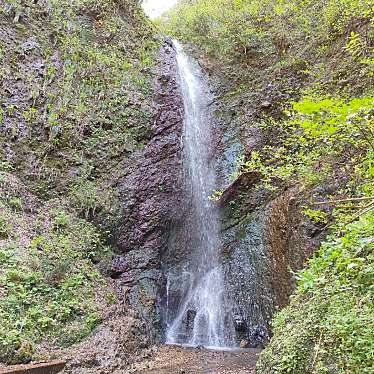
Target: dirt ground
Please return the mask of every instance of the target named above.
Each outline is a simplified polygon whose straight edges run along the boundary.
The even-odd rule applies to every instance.
[[[214,351],[201,348],[185,348],[174,346],[161,346],[155,354],[148,360],[133,365],[126,373],[157,374],[250,374],[254,374],[256,362],[260,351],[258,350],[219,351]]]

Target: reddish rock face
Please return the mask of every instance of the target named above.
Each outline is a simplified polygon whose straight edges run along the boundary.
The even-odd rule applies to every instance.
[[[174,220],[178,219],[183,210],[181,194],[182,184],[181,139],[183,120],[183,102],[179,91],[177,72],[174,49],[166,43],[161,47],[160,58],[160,64],[155,82],[154,110],[155,114],[152,126],[152,138],[142,151],[136,153],[132,156],[127,165],[127,175],[120,185],[123,221],[117,231],[116,244],[121,259],[116,258],[116,264],[112,267],[119,283],[123,283],[130,287],[126,300],[135,308],[146,322],[150,335],[154,337],[160,332],[160,322],[155,305],[157,301],[159,291],[163,284],[163,277],[161,267],[161,254],[165,251],[171,226]]]
[[[161,47],[158,65],[155,69],[154,96],[154,115],[150,140],[143,149],[131,155],[125,167],[126,175],[119,184],[122,220],[114,232],[113,242],[118,255],[108,264],[100,264],[101,269],[111,280],[112,289],[116,295],[117,303],[106,310],[103,322],[90,337],[77,346],[70,349],[65,355],[69,360],[65,372],[77,374],[90,373],[123,373],[126,367],[135,361],[143,359],[153,350],[148,348],[162,339],[162,325],[159,313],[158,303],[164,284],[163,272],[161,258],[167,247],[171,228],[183,213],[182,186],[181,139],[183,120],[183,105],[178,86],[178,80],[174,50],[167,42]]]
[[[290,296],[294,288],[294,281],[291,276],[290,269],[301,269],[304,265],[305,260],[312,255],[314,251],[319,245],[321,241],[321,235],[311,235],[306,222],[300,211],[297,200],[298,192],[297,187],[286,191],[273,200],[268,206],[268,213],[266,223],[266,234],[269,259],[269,265],[272,276],[271,283],[277,308],[282,308],[288,304]],[[309,224],[309,228],[314,228]]]

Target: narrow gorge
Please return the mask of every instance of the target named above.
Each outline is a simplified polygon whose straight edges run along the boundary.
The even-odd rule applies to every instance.
[[[0,10],[0,373],[131,374],[205,373],[210,374],[364,374],[372,372],[373,342],[373,165],[374,108],[373,77],[373,8],[369,0],[288,1],[268,0],[173,0],[160,2],[152,0],[2,0]]]

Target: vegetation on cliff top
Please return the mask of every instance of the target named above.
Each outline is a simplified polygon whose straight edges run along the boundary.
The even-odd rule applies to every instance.
[[[89,334],[100,321],[102,311],[113,299],[106,281],[97,269],[96,263],[110,256],[112,250],[106,245],[120,215],[116,185],[125,171],[124,165],[128,156],[147,142],[150,134],[152,83],[152,66],[157,45],[150,26],[137,1],[123,0],[59,0],[37,1],[7,0],[0,3],[0,269],[0,362],[11,364],[28,362],[33,358],[41,358],[43,351],[40,347],[64,347],[79,341]]]
[[[297,186],[301,197],[307,202],[303,209],[304,214],[324,231],[329,232],[329,237],[310,261],[307,268],[297,273],[297,288],[289,306],[280,312],[273,321],[274,337],[262,354],[257,367],[258,373],[368,373],[372,371],[373,339],[373,256],[374,137],[373,46],[373,3],[367,0],[294,1],[255,0],[197,0],[183,1],[158,23],[164,31],[198,47],[200,55],[207,68],[220,75],[224,92],[219,99],[235,104],[239,126],[259,129],[266,140],[265,145],[258,149],[252,149],[238,157],[237,169],[232,178],[240,178],[243,174],[255,172],[261,177],[257,187],[272,192],[273,196],[287,187]],[[313,204],[317,200],[326,200],[321,204]],[[219,197],[223,191],[217,191],[214,196]]]

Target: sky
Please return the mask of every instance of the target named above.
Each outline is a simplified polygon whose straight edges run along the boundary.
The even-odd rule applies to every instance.
[[[143,6],[147,15],[152,19],[156,18],[161,15],[173,6],[179,1],[177,0],[144,0],[143,2]]]

